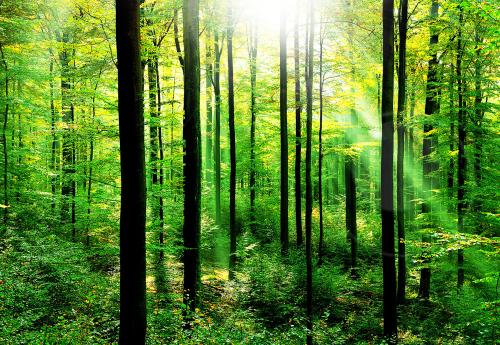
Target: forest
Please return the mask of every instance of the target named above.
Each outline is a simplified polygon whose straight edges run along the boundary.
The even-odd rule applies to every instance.
[[[500,2],[491,0],[0,0],[0,344],[118,344],[122,345],[191,344],[327,344],[500,345],[500,67]]]

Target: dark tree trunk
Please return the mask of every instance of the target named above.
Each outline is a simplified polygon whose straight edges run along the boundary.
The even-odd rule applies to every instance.
[[[49,83],[50,89],[50,98],[51,120],[51,134],[52,138],[51,147],[51,171],[52,169],[51,184],[52,199],[51,206],[52,210],[55,210],[58,180],[58,175],[57,171],[59,168],[59,144],[57,139],[56,128],[56,122],[58,121],[58,117],[56,113],[55,105],[54,92],[55,87],[54,82],[54,63],[53,59],[52,52],[51,52],[50,68],[49,66],[50,74],[50,79]]]
[[[236,149],[235,126],[234,74],[233,55],[233,24],[232,3],[228,2],[228,22],[227,37],[228,59],[228,115],[230,142],[230,243],[229,266],[229,279],[232,280],[235,276],[237,240],[236,217]]]
[[[482,85],[482,64],[483,62],[481,56],[482,46],[483,40],[481,34],[482,29],[479,23],[477,24],[475,30],[475,49],[476,53],[475,70],[475,88],[474,111],[475,114],[473,136],[474,134],[474,172],[476,184],[479,194],[475,199],[474,204],[474,211],[480,214],[482,207],[481,192],[480,192],[482,185],[482,168],[483,134],[482,123],[484,115],[484,111],[482,108],[482,100],[483,96]]]
[[[405,140],[405,133],[404,118],[406,110],[406,48],[407,34],[408,0],[401,0],[400,4],[399,19],[399,55],[398,88],[397,140],[398,141],[397,154],[397,216],[398,238],[398,279],[397,300],[399,304],[405,303],[406,278],[406,264],[405,241],[405,221],[404,217],[405,213],[404,206],[404,162]]]
[[[288,233],[288,139],[287,116],[287,43],[286,20],[286,9],[284,6],[281,11],[280,28],[280,144],[281,161],[280,168],[281,172],[280,179],[280,231],[281,251],[284,256],[288,251],[289,238]]]
[[[91,127],[92,133],[90,137],[89,151],[88,172],[87,195],[87,215],[86,238],[86,246],[90,246],[91,242],[90,230],[91,226],[90,215],[91,217],[92,194],[93,172],[94,148],[94,129],[96,113],[96,95],[99,81],[97,81],[94,88],[94,94],[92,98],[92,108]],[[99,73],[99,78],[101,77],[102,69]]]
[[[212,161],[213,149],[212,145],[213,135],[212,123],[213,111],[213,54],[212,39],[212,34],[211,30],[207,29],[206,44],[206,59],[205,63],[206,73],[206,141],[205,164],[205,179],[207,182],[207,184],[211,182],[212,178]]]
[[[181,47],[179,35],[178,20],[178,10],[176,7],[174,10],[174,18],[173,22],[174,28],[174,36],[175,46],[179,62],[181,67],[184,73],[185,68],[185,64],[183,55]]]
[[[295,89],[296,137],[295,148],[296,146],[295,163],[295,213],[296,227],[297,247],[302,246],[303,242],[302,219],[301,171],[301,160],[302,138],[302,130],[301,115],[302,109],[301,94],[300,71],[300,55],[299,32],[299,7],[300,1],[297,1],[296,15],[295,19],[294,36],[294,57],[295,79]]]
[[[215,126],[214,149],[214,175],[215,199],[216,225],[221,225],[221,159],[220,140],[221,138],[221,125],[220,121],[221,111],[221,101],[220,78],[220,65],[222,48],[219,48],[219,33],[215,29],[214,38],[215,61],[214,74],[215,109]]]
[[[250,106],[251,118],[250,141],[250,174],[249,178],[250,200],[250,226],[253,234],[255,233],[256,227],[255,204],[256,173],[255,150],[256,119],[256,91],[257,61],[257,30],[255,25],[251,25],[249,43],[250,74],[251,84],[251,99]]]
[[[8,122],[10,101],[9,98],[9,71],[6,59],[4,53],[3,46],[0,42],[0,51],[5,74],[5,82],[4,86],[5,98],[5,103],[2,133],[3,160],[3,214],[3,223],[5,227],[7,221],[8,209],[9,204],[8,195],[8,159],[7,138],[6,134]]]
[[[69,42],[69,34],[63,33],[59,40],[62,45],[62,49],[59,55],[61,70],[61,93],[62,119],[65,124],[63,134],[62,157],[62,187],[61,191],[62,197],[62,201],[61,218],[64,223],[68,223],[69,220],[72,224],[72,239],[75,240],[76,236],[73,218],[74,211],[73,202],[75,191],[75,187],[74,175],[75,171],[74,160],[74,138],[72,134],[72,129],[74,121],[74,107],[71,101],[72,86],[69,60],[70,58],[67,45]]]
[[[384,335],[389,338],[389,342],[394,342],[397,335],[396,285],[395,253],[394,234],[394,205],[393,196],[394,192],[393,177],[394,127],[393,101],[394,85],[394,0],[384,0],[383,11],[383,70],[382,93],[382,140],[381,173],[381,203],[382,225],[382,247],[383,273]]]
[[[307,345],[312,345],[313,341],[312,333],[313,329],[313,321],[312,298],[313,294],[312,287],[312,272],[313,268],[312,263],[312,208],[313,204],[311,167],[312,163],[312,114],[313,99],[312,90],[313,86],[314,50],[314,0],[310,0],[310,5],[308,17],[309,30],[308,34],[309,36],[308,40],[306,66],[307,64],[306,82],[307,104],[307,120],[306,159],[306,204],[305,225],[306,247],[306,312]]]
[[[157,83],[158,79],[157,73],[158,57],[153,55],[149,59],[147,63],[148,72],[149,98],[149,103],[150,121],[149,125],[150,155],[151,183],[151,189],[150,200],[152,204],[151,210],[152,212],[152,222],[156,225],[157,216],[159,216],[160,211],[159,207],[160,203],[158,195],[158,177],[159,173],[158,164],[158,156],[159,152],[158,137],[159,118],[157,98],[158,87]],[[159,231],[159,242],[160,246],[163,244],[162,229],[154,226],[155,232]],[[160,249],[160,251],[160,258],[164,255]]]
[[[457,40],[457,53],[456,72],[458,92],[458,153],[457,180],[457,205],[458,227],[458,232],[463,233],[464,228],[465,192],[466,162],[465,152],[466,132],[466,125],[464,97],[464,91],[462,75],[462,62],[463,48],[462,43],[463,8],[460,4],[459,22]],[[464,251],[461,247],[458,251],[458,267],[457,288],[459,289],[463,286],[464,280],[464,270],[463,266],[464,262]]]
[[[431,200],[433,184],[433,172],[437,170],[437,163],[432,159],[432,154],[435,150],[435,134],[432,134],[433,128],[430,117],[438,112],[437,94],[438,96],[437,84],[437,73],[438,61],[436,47],[439,38],[437,30],[433,24],[431,28],[430,47],[431,56],[428,67],[425,112],[427,118],[424,124],[424,132],[422,156],[423,158],[423,194],[422,208],[421,212],[424,217],[423,229],[432,228]],[[423,298],[428,299],[430,295],[430,288],[431,272],[429,267],[425,267],[421,269],[420,276],[419,296]],[[431,20],[437,20],[439,6],[437,0],[432,0],[431,9]],[[427,234],[422,235],[422,242],[429,242],[431,237]]]
[[[318,136],[319,143],[318,156],[318,196],[319,218],[319,228],[320,232],[319,236],[318,259],[318,265],[322,264],[323,257],[324,235],[323,212],[323,181],[322,183],[323,175],[323,142],[322,138],[323,126],[323,91],[324,85],[323,62],[323,51],[324,35],[323,28],[324,27],[320,26],[320,53],[319,64],[320,88],[319,92],[320,104],[320,124]]]
[[[454,67],[455,66],[451,65],[449,85],[449,117],[450,123],[449,144],[449,148],[450,154],[448,170],[447,175],[447,180],[448,196],[451,204],[454,192],[454,180],[455,160],[451,154],[455,149],[455,113],[453,108],[454,106],[454,94],[453,96],[454,88]]]
[[[159,152],[160,164],[158,168],[159,182],[159,195],[158,199],[159,205],[159,241],[160,249],[159,258],[161,262],[164,257],[164,252],[163,248],[164,242],[164,200],[163,196],[164,176],[164,171],[163,167],[164,155],[163,142],[162,131],[162,127],[160,123],[160,119],[162,110],[161,99],[161,91],[159,62],[160,61],[156,60],[155,66],[157,101],[158,130],[158,148]]]
[[[200,281],[200,257],[199,252],[200,248],[201,194],[201,141],[200,118],[200,64],[199,41],[199,0],[183,0],[184,54],[185,71],[184,78],[184,109],[185,113],[183,135],[185,144],[184,151],[184,226],[183,230],[184,244],[184,302],[193,313],[198,303],[198,293]]]
[[[139,5],[138,1],[116,0],[116,39],[117,39],[119,115],[122,189],[121,195],[120,242],[120,337],[119,341],[121,345],[138,345],[145,344],[146,326],[146,275],[145,228],[146,206],[144,133],[142,71],[140,58],[139,31],[140,24]]]
[[[346,206],[345,211],[347,240],[349,240],[351,252],[351,273],[352,277],[356,277],[357,257],[357,217],[356,213],[357,209],[356,163],[355,158],[351,154],[345,157],[344,181],[346,192]],[[351,93],[352,103],[349,117],[349,124],[350,128],[345,132],[346,144],[351,147],[356,143],[357,139],[356,131],[358,130],[358,118],[356,110],[356,98],[354,85],[356,78],[355,64],[353,54],[354,44],[353,42],[354,28],[351,24],[348,29],[348,41],[350,46],[349,57],[351,68]],[[348,6],[352,6],[351,1]]]

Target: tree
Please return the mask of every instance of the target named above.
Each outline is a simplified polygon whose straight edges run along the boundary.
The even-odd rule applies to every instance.
[[[319,91],[320,105],[320,123],[318,137],[319,144],[318,155],[318,192],[319,222],[320,235],[319,236],[318,263],[319,266],[322,262],[323,257],[324,235],[323,206],[323,185],[322,181],[323,175],[323,128],[323,93],[324,83],[323,60],[324,31],[322,26],[320,26],[320,50],[319,65],[320,87]]]
[[[344,171],[345,193],[346,206],[345,210],[346,230],[347,238],[350,243],[351,255],[351,276],[356,277],[358,237],[357,232],[357,202],[356,169],[357,171],[356,160],[352,151],[345,158]],[[357,111],[356,110],[355,88],[354,84],[356,79],[356,73],[353,50],[354,44],[354,27],[351,23],[348,28],[349,56],[351,81],[351,96],[352,98],[348,123],[349,127],[346,131],[345,136],[346,145],[352,149],[357,140],[356,130],[359,124]],[[348,6],[353,7],[350,1]]]
[[[250,138],[250,171],[249,175],[250,203],[250,226],[254,234],[256,226],[255,207],[256,170],[255,153],[256,144],[255,146],[256,124],[256,91],[257,69],[257,26],[251,24],[248,42],[249,44],[248,49],[249,53],[250,75],[250,111],[251,115]]]
[[[313,268],[312,263],[312,208],[313,204],[312,191],[312,176],[311,172],[312,156],[312,115],[313,97],[312,93],[314,65],[314,1],[310,0],[308,15],[308,23],[309,27],[308,38],[307,57],[306,63],[307,67],[306,82],[307,112],[306,135],[306,169],[305,173],[306,183],[306,204],[305,225],[306,247],[306,312],[307,344],[312,345],[313,340],[312,335],[313,327],[312,300],[313,294],[312,287],[312,272]]]
[[[280,205],[280,228],[281,250],[283,255],[287,254],[289,241],[288,234],[288,138],[287,115],[287,48],[286,15],[286,6],[284,5],[281,12],[280,25],[280,143],[281,163],[280,167],[281,171],[280,179],[281,183],[280,196],[281,194]]]
[[[457,40],[456,78],[457,79],[458,95],[458,155],[457,178],[457,188],[458,186],[457,199],[458,233],[463,233],[464,225],[465,193],[466,161],[465,155],[466,127],[464,96],[464,91],[462,71],[463,40],[462,36],[463,14],[463,8],[461,4],[459,6],[459,18]],[[464,270],[463,266],[464,262],[464,249],[459,247],[457,260],[458,262],[458,269],[457,286],[459,289],[463,286],[464,280]]]
[[[236,219],[236,149],[235,126],[234,83],[233,45],[233,24],[232,3],[228,2],[228,19],[227,38],[228,60],[228,105],[230,141],[230,239],[229,274],[229,280],[234,279],[236,262],[236,242],[237,238]]]
[[[61,70],[61,97],[62,119],[65,124],[65,129],[63,133],[62,156],[62,172],[63,172],[61,193],[62,195],[62,212],[61,217],[64,222],[71,222],[72,226],[72,239],[76,240],[75,213],[75,202],[76,186],[74,174],[75,174],[75,145],[73,131],[73,126],[75,118],[75,111],[73,102],[71,100],[72,94],[72,68],[70,64],[71,52],[68,46],[70,42],[69,33],[63,29],[63,33],[57,32],[57,40],[61,43],[62,47],[59,53],[59,57]]]
[[[6,225],[8,212],[8,169],[9,163],[8,159],[7,136],[7,129],[9,114],[10,105],[9,98],[9,70],[7,62],[5,56],[2,44],[0,42],[0,52],[3,66],[5,74],[5,82],[4,86],[5,98],[4,114],[2,132],[3,161],[3,203],[4,207],[3,214],[3,224]]]
[[[214,175],[215,199],[216,225],[221,225],[221,152],[220,146],[221,142],[221,125],[220,121],[221,111],[221,100],[220,77],[220,64],[222,52],[222,47],[219,47],[219,34],[218,29],[214,29],[214,49],[215,53],[214,74],[214,83],[215,105],[215,122],[214,145]]]
[[[135,1],[116,0],[116,30],[118,69],[118,101],[120,136],[121,163],[122,190],[121,195],[120,238],[120,265],[121,269],[120,284],[120,345],[130,344],[136,345],[145,344],[146,326],[146,270],[145,235],[146,196],[145,185],[145,165],[142,75],[140,56],[139,19],[139,3]]]
[[[300,1],[297,0],[296,9],[296,13],[294,31],[294,54],[295,100],[295,111],[296,115],[295,119],[296,125],[296,139],[295,146],[296,150],[295,159],[295,214],[296,228],[297,246],[301,246],[303,243],[302,218],[302,205],[301,182],[301,161],[302,139],[302,129],[301,116],[302,108],[300,74],[300,55],[299,32],[299,15]]]
[[[184,122],[183,126],[184,150],[184,218],[183,234],[184,242],[184,293],[183,301],[193,313],[198,303],[198,292],[200,281],[200,253],[201,199],[201,140],[200,117],[200,63],[199,40],[199,0],[183,0],[184,55],[185,70],[184,77]]]
[[[382,226],[382,249],[383,271],[384,335],[393,341],[397,334],[396,288],[395,252],[394,235],[393,169],[394,136],[393,109],[394,75],[394,4],[393,0],[384,0],[383,7],[383,66],[382,99],[381,103],[382,109],[382,139],[381,162],[381,204]]]
[[[427,232],[432,225],[430,200],[433,186],[433,172],[437,170],[437,163],[433,161],[432,154],[435,150],[435,133],[433,133],[433,126],[430,122],[429,117],[438,112],[437,93],[437,73],[438,61],[436,48],[439,38],[439,34],[434,22],[431,27],[430,45],[431,57],[428,64],[425,109],[425,114],[427,118],[424,124],[423,151],[422,150],[423,166],[423,180],[424,198],[422,205],[421,213],[426,217],[424,227]],[[424,298],[429,298],[430,294],[430,286],[431,272],[429,267],[423,267],[420,273],[420,280],[419,295]],[[430,16],[433,21],[437,20],[439,6],[437,0],[432,0]],[[429,242],[429,236],[424,234],[423,237],[423,242]]]
[[[404,118],[406,110],[406,52],[408,9],[408,0],[403,0],[400,2],[399,19],[399,48],[398,91],[397,136],[397,217],[398,239],[398,280],[397,299],[399,304],[404,303],[405,299],[406,281],[406,265],[405,242],[405,221],[404,217],[405,213],[404,206],[404,164],[405,142],[405,133]]]

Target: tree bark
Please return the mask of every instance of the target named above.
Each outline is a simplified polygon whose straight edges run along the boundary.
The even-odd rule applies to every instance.
[[[9,108],[10,102],[9,97],[9,70],[5,55],[4,54],[3,46],[0,42],[0,51],[5,74],[5,85],[4,83],[5,101],[4,114],[2,132],[3,161],[3,215],[3,223],[5,227],[7,220],[9,203],[8,196],[8,166],[9,162],[8,158],[7,139],[6,133],[7,129],[9,113]]]
[[[255,233],[256,227],[255,202],[256,192],[256,173],[255,150],[256,140],[255,142],[256,128],[256,89],[257,67],[257,28],[253,23],[250,28],[249,47],[250,72],[251,96],[250,108],[251,116],[250,141],[250,174],[249,178],[250,200],[250,225],[252,233]]]
[[[310,4],[308,14],[309,27],[306,65],[307,65],[306,82],[307,106],[307,120],[306,159],[306,205],[305,224],[306,246],[306,320],[307,337],[306,340],[307,345],[312,345],[313,341],[312,333],[313,331],[312,295],[313,297],[312,284],[312,272],[313,268],[312,263],[312,205],[313,207],[311,166],[312,162],[312,115],[313,98],[312,91],[313,86],[314,50],[314,0],[310,0]]]
[[[120,239],[120,332],[119,341],[121,345],[145,345],[146,325],[146,274],[145,227],[146,201],[145,178],[145,164],[142,71],[140,58],[139,17],[139,5],[138,1],[116,0],[116,31],[118,66],[118,105],[119,115],[122,189],[121,194]]]
[[[432,228],[431,200],[433,184],[433,172],[437,170],[437,163],[433,160],[432,155],[435,150],[436,142],[435,134],[433,134],[433,126],[430,122],[430,117],[437,112],[438,108],[437,97],[438,92],[437,87],[437,70],[438,64],[437,53],[435,49],[439,39],[439,35],[434,23],[431,26],[430,44],[431,58],[428,65],[425,113],[427,118],[424,124],[424,132],[422,156],[423,160],[423,199],[421,212],[424,216],[424,229]],[[429,267],[425,267],[421,269],[420,276],[419,296],[426,299],[430,298],[430,288],[431,272]],[[437,0],[432,0],[430,17],[433,21],[437,20],[439,6]],[[422,237],[422,242],[430,242],[430,237],[426,233]]]
[[[458,234],[463,233],[464,227],[465,193],[466,163],[465,151],[466,133],[466,123],[465,112],[463,79],[462,78],[462,62],[463,48],[462,43],[463,8],[460,4],[459,9],[459,18],[457,40],[457,51],[456,72],[458,92],[458,155],[457,178],[457,206],[458,228]],[[463,266],[464,262],[464,249],[459,247],[457,260],[458,265],[457,280],[457,288],[459,289],[463,286],[464,280],[464,270]]]
[[[236,217],[236,149],[235,126],[234,74],[233,53],[233,24],[232,3],[228,2],[228,19],[227,38],[228,60],[228,116],[230,140],[230,242],[229,265],[229,279],[231,280],[235,278],[237,240]]]
[[[398,278],[397,299],[399,305],[405,303],[406,278],[405,227],[404,191],[404,164],[405,142],[405,130],[404,119],[406,111],[406,54],[407,32],[408,4],[408,0],[401,0],[400,4],[399,19],[399,55],[398,88],[398,102],[397,125],[397,140],[398,144],[397,149],[397,216],[398,238]]]
[[[320,103],[320,123],[318,137],[319,144],[318,153],[318,196],[319,218],[319,228],[320,232],[319,236],[318,255],[318,265],[322,265],[323,255],[324,238],[323,205],[323,158],[323,141],[322,137],[323,127],[323,91],[324,85],[323,62],[323,51],[324,37],[323,26],[320,26],[320,50],[319,65],[320,87],[319,93]]]
[[[220,122],[221,110],[221,101],[220,78],[220,65],[222,48],[219,48],[219,34],[217,30],[215,30],[214,37],[215,62],[214,73],[215,110],[215,126],[214,149],[214,173],[215,201],[216,225],[221,226],[221,159],[220,141],[221,139],[221,126]]]
[[[299,247],[303,245],[302,214],[302,202],[301,179],[301,165],[302,133],[301,113],[302,111],[301,90],[300,73],[300,52],[299,35],[300,1],[298,0],[296,7],[296,12],[294,32],[294,51],[295,85],[295,111],[296,115],[295,119],[296,125],[296,139],[295,146],[296,150],[295,159],[295,210],[296,232],[296,236],[297,246]]]
[[[183,134],[185,144],[184,151],[184,224],[183,232],[184,242],[184,303],[192,313],[198,304],[198,291],[201,278],[200,273],[200,252],[201,198],[201,141],[200,118],[200,63],[199,40],[199,0],[183,0],[184,60],[185,65],[184,82],[184,108],[185,112]]]
[[[393,196],[394,192],[393,177],[394,127],[393,101],[394,85],[394,0],[384,0],[383,7],[383,67],[382,98],[381,102],[382,108],[382,140],[381,173],[381,203],[382,225],[382,250],[383,272],[384,335],[388,338],[389,342],[395,343],[397,335],[396,285],[395,252],[394,235],[394,205]]]
[[[288,251],[289,240],[288,235],[288,139],[287,116],[287,43],[286,20],[286,8],[284,5],[281,11],[280,28],[280,144],[281,142],[280,157],[280,197],[280,231],[281,251],[283,255],[286,255]]]

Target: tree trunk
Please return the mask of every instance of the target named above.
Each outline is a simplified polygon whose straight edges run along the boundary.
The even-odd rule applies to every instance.
[[[190,311],[194,312],[198,302],[198,291],[201,278],[200,273],[200,257],[199,253],[200,247],[201,205],[201,141],[200,118],[200,64],[199,41],[199,0],[183,0],[184,54],[185,71],[184,78],[184,109],[185,113],[183,135],[185,144],[184,167],[184,226],[183,230],[184,244],[184,304],[188,306]],[[220,93],[218,102],[220,104]]]
[[[121,194],[120,241],[120,337],[119,341],[121,345],[145,345],[146,327],[146,276],[145,225],[146,209],[144,131],[142,73],[140,57],[139,32],[139,3],[135,1],[116,0],[116,28],[118,71],[118,105],[119,115],[122,189]]]
[[[152,214],[152,223],[155,225],[153,230],[159,232],[159,241],[160,247],[163,243],[162,229],[156,227],[156,222],[160,212],[160,201],[158,195],[158,177],[159,173],[158,164],[158,156],[159,152],[158,136],[159,118],[157,98],[158,88],[157,82],[158,80],[158,57],[154,55],[149,58],[147,64],[148,69],[149,101],[150,121],[149,126],[150,154],[151,184],[151,189],[150,200],[152,204],[151,210]],[[163,254],[160,249],[159,257],[162,258]]]
[[[280,168],[281,172],[280,177],[280,231],[281,251],[284,256],[288,251],[289,238],[288,237],[288,146],[287,111],[287,43],[286,20],[286,7],[283,7],[281,11],[280,30],[280,144],[281,161]]]
[[[74,138],[72,134],[72,129],[74,121],[74,108],[71,99],[72,86],[71,81],[68,49],[69,37],[68,33],[63,33],[59,40],[62,44],[62,49],[59,56],[61,67],[61,91],[62,119],[65,125],[63,133],[62,158],[62,187],[61,191],[62,197],[62,210],[61,219],[66,224],[69,220],[72,224],[72,239],[75,240],[76,236],[73,220],[73,201],[75,193],[75,188],[74,175],[75,171],[74,160]]]
[[[381,179],[381,203],[382,225],[382,248],[383,274],[384,334],[391,343],[395,343],[397,335],[396,285],[395,252],[394,235],[394,207],[393,196],[394,192],[393,177],[394,127],[393,103],[394,83],[394,0],[385,0],[383,7],[383,70],[382,93],[382,134]]]
[[[250,71],[251,87],[251,99],[250,106],[251,118],[250,141],[250,174],[249,178],[250,200],[250,225],[252,233],[255,233],[256,227],[255,204],[256,173],[255,150],[256,119],[256,91],[257,61],[257,31],[256,26],[252,24],[250,29],[249,46]]]
[[[319,92],[320,104],[320,124],[318,136],[319,145],[318,154],[318,196],[319,218],[319,228],[320,232],[319,237],[318,260],[318,265],[322,264],[323,257],[324,235],[323,212],[323,181],[322,183],[323,175],[322,171],[323,169],[323,143],[322,139],[323,125],[323,91],[324,85],[323,62],[323,49],[324,37],[323,26],[320,26],[320,53],[319,64],[320,88]]]
[[[299,19],[300,9],[299,11],[300,1],[297,1],[294,34],[294,46],[295,90],[296,136],[296,141],[295,145],[296,149],[295,160],[295,211],[297,246],[300,247],[303,243],[302,218],[301,172],[301,159],[302,137],[302,130],[301,115],[302,109],[301,94],[300,71],[300,55],[299,32]]]
[[[423,158],[423,194],[422,208],[421,212],[424,216],[424,229],[432,228],[433,224],[431,210],[431,200],[433,184],[433,172],[437,170],[437,163],[433,160],[432,155],[436,148],[436,139],[433,133],[433,126],[430,122],[430,117],[437,112],[438,108],[437,98],[437,72],[438,62],[436,48],[439,38],[437,30],[434,25],[431,28],[430,44],[431,58],[429,61],[427,79],[427,86],[425,108],[425,113],[427,118],[424,124],[424,132],[422,156]],[[430,286],[431,272],[429,267],[425,267],[421,269],[420,276],[419,296],[423,298],[428,299],[430,295]],[[432,0],[431,9],[431,20],[437,20],[439,6],[437,0]],[[427,234],[422,235],[422,242],[429,242],[431,237]]]
[[[230,142],[230,243],[229,266],[229,279],[231,280],[235,278],[237,239],[236,218],[236,149],[235,126],[234,74],[233,55],[233,24],[232,3],[228,2],[228,20],[227,37],[228,59],[228,115]]]
[[[312,296],[313,296],[312,285],[312,272],[313,268],[312,263],[312,206],[313,208],[311,167],[312,161],[312,114],[313,99],[312,90],[313,86],[314,50],[314,0],[310,0],[310,5],[308,17],[309,31],[308,45],[306,49],[308,50],[306,63],[307,67],[306,82],[307,104],[307,120],[306,159],[306,207],[305,224],[306,246],[306,274],[307,278],[306,291],[306,321],[307,337],[306,341],[307,345],[312,345],[313,341],[312,333],[313,329]]]
[[[213,150],[212,146],[213,132],[212,126],[213,108],[213,59],[212,52],[213,48],[211,44],[212,32],[210,29],[207,29],[206,44],[206,59],[205,63],[206,73],[206,141],[205,164],[205,179],[208,185],[212,179],[212,160]]]
[[[465,188],[466,166],[465,148],[466,136],[466,125],[464,97],[464,91],[462,75],[462,57],[463,53],[462,38],[463,12],[461,4],[459,7],[459,22],[457,40],[457,62],[456,69],[458,100],[458,145],[457,188],[458,188],[457,197],[458,233],[463,233],[464,228],[463,223],[465,204]],[[464,262],[464,250],[461,248],[458,249],[458,267],[457,288],[459,289],[463,286],[464,280],[464,270],[463,266]]]
[[[222,48],[219,48],[219,34],[217,30],[215,30],[214,37],[215,63],[214,73],[215,75],[214,85],[215,99],[215,107],[216,111],[215,122],[214,154],[214,169],[215,203],[216,225],[220,226],[221,224],[221,173],[221,152],[220,148],[221,130],[220,118],[221,114],[221,102],[220,79],[220,65]]]
[[[453,197],[454,181],[455,160],[452,156],[452,153],[455,149],[455,116],[453,106],[454,108],[454,100],[453,96],[454,86],[454,75],[453,64],[450,67],[449,94],[449,116],[450,124],[449,143],[449,147],[450,155],[447,176],[448,197],[450,204]]]
[[[9,99],[9,71],[6,59],[4,53],[3,46],[0,42],[0,51],[5,74],[5,82],[4,86],[5,96],[5,103],[3,124],[2,131],[3,162],[3,222],[4,226],[6,225],[8,212],[9,203],[8,196],[8,161],[7,138],[6,134],[8,122],[10,100]]]
[[[397,216],[398,238],[398,279],[397,300],[399,304],[405,303],[406,278],[406,264],[405,241],[405,221],[404,217],[405,213],[404,206],[404,162],[405,140],[405,133],[404,118],[406,110],[406,50],[407,34],[408,0],[401,0],[400,4],[399,19],[399,56],[398,89],[397,137],[398,144],[397,149]]]
[[[159,241],[160,249],[159,258],[161,262],[164,257],[164,252],[163,248],[164,242],[164,200],[163,196],[164,176],[164,171],[163,167],[164,155],[162,128],[160,121],[161,114],[162,110],[161,99],[161,91],[159,63],[157,60],[155,66],[157,101],[158,130],[158,146],[159,152],[160,164],[158,168],[159,180],[159,222],[160,220],[159,229]],[[158,50],[161,47],[157,46]]]

